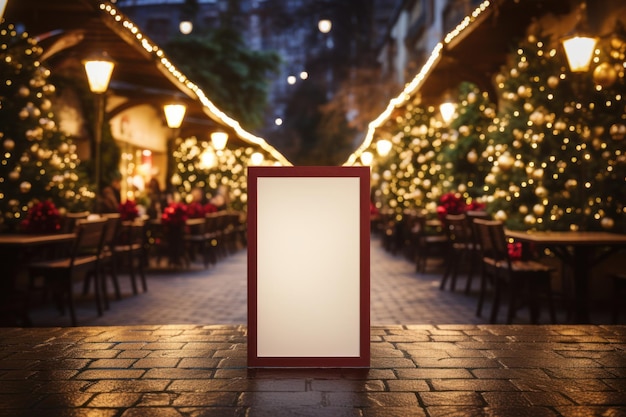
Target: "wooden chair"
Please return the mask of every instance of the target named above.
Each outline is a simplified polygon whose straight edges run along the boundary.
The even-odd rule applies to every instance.
[[[133,221],[124,221],[120,222],[116,237],[111,248],[112,252],[115,271],[120,271],[123,267],[127,268],[130,278],[132,290],[134,295],[138,295],[137,274],[141,280],[142,288],[145,293],[147,290],[147,284],[144,266],[147,262],[146,245],[146,223],[140,219]]]
[[[207,238],[205,232],[207,220],[206,216],[203,218],[196,218],[187,220],[186,224],[187,226],[184,237],[185,243],[190,261],[194,261],[197,255],[201,255],[205,269],[207,268],[209,263],[205,253],[206,253]]]
[[[421,273],[425,273],[427,261],[438,252],[445,260],[448,247],[448,239],[446,235],[443,231],[436,230],[436,231],[429,230],[426,217],[419,212],[415,217],[410,231],[411,237],[410,239],[414,248],[414,255],[416,267],[416,272]]]
[[[37,277],[43,277],[45,286],[50,289],[61,311],[64,312],[65,305],[68,306],[72,327],[77,325],[73,291],[73,287],[76,282],[83,282],[89,274],[94,278],[95,298],[98,315],[102,315],[102,309],[100,289],[100,273],[99,262],[105,235],[107,220],[103,218],[92,220],[79,220],[76,225],[76,238],[69,254],[65,257],[51,260],[32,263],[29,267],[30,282],[33,283]]]
[[[444,225],[448,241],[448,258],[445,272],[442,278],[440,285],[440,290],[444,290],[449,277],[451,281],[450,286],[451,291],[455,291],[457,278],[460,267],[464,264],[469,266],[465,292],[469,293],[477,257],[477,247],[474,243],[471,226],[467,217],[465,214],[449,214],[445,216]]]
[[[551,268],[533,260],[511,259],[508,250],[508,243],[502,222],[478,219],[474,219],[474,223],[478,232],[481,246],[483,266],[485,274],[481,283],[481,289],[477,314],[480,315],[486,290],[486,279],[490,277],[494,290],[494,296],[490,320],[491,324],[496,322],[502,295],[507,290],[509,297],[506,323],[511,323],[520,304],[520,300],[524,301],[529,305],[531,323],[538,323],[540,299],[546,298],[552,323],[556,322],[551,286]]]

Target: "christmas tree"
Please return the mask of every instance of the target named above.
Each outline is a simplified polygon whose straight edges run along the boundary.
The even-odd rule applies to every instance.
[[[459,87],[459,95],[457,109],[457,116],[452,120],[450,127],[456,134],[451,135],[452,140],[442,151],[444,155],[443,164],[443,171],[446,176],[446,181],[448,185],[444,191],[461,193],[465,200],[481,199],[483,195],[484,179],[490,168],[487,159],[483,156],[488,145],[487,134],[493,123],[496,113],[495,104],[490,101],[487,93],[480,91],[476,85],[465,81]]]
[[[3,229],[15,231],[34,202],[49,200],[63,210],[80,210],[91,207],[94,196],[79,169],[80,162],[77,156],[75,145],[59,131],[52,110],[52,103],[55,93],[55,87],[47,81],[51,73],[42,64],[40,60],[42,49],[34,38],[29,37],[27,33],[18,31],[13,24],[3,22],[0,26],[0,76],[3,81],[0,91],[0,142],[3,150],[0,159],[0,221]]]
[[[440,152],[450,139],[449,130],[437,115],[434,107],[423,107],[416,103],[408,105],[384,126],[384,130],[389,135],[392,146],[388,155],[378,158],[376,163],[372,168],[372,181],[375,188],[374,195],[378,208],[390,208],[399,219],[405,210],[422,210],[426,209],[428,213],[435,214],[438,200],[446,188],[446,177],[442,170],[444,155]]]
[[[595,69],[586,73],[574,74],[570,72],[554,40],[533,33],[521,42],[509,65],[496,78],[499,100],[498,116],[495,129],[491,129],[485,155],[492,165],[485,179],[485,189],[489,197],[489,210],[512,229],[567,230],[604,230],[625,232],[626,228],[626,216],[623,196],[626,174],[626,162],[624,154],[625,117],[624,52],[626,45],[619,36],[599,42],[594,60]]]
[[[199,140],[195,137],[190,137],[185,139],[179,138],[176,142],[176,148],[173,155],[175,159],[176,172],[173,177],[172,182],[184,202],[189,203],[193,200],[193,190],[198,189],[203,191],[205,197],[213,202],[218,206],[240,211],[244,211],[247,206],[247,167],[253,165],[271,165],[278,162],[268,155],[248,146],[235,149],[216,150],[210,142]],[[261,156],[261,160],[254,159]]]

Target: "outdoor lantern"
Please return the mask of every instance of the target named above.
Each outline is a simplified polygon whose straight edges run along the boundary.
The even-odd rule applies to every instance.
[[[223,150],[226,146],[228,139],[228,134],[225,132],[220,131],[216,131],[216,132],[211,133],[211,139],[213,146],[216,150]]]
[[[597,40],[597,38],[588,36],[575,35],[562,40],[562,44],[567,58],[570,69],[573,72],[583,72],[588,70],[594,51]]]
[[[379,139],[376,145],[377,152],[379,156],[384,157],[388,155],[391,150],[392,146],[392,142],[386,139]]]
[[[171,103],[163,106],[167,124],[170,129],[176,129],[180,127],[182,123],[186,111],[186,107],[184,104],[176,103]]]
[[[371,152],[367,151],[364,151],[360,156],[361,163],[365,166],[369,166],[372,163],[373,159],[373,155]]]
[[[87,75],[90,89],[93,93],[100,94],[106,92],[115,64],[113,60],[105,53],[104,53],[90,57],[83,62]]]
[[[455,105],[451,101],[447,100],[440,104],[439,109],[443,120],[446,124],[450,122],[452,119],[455,113]]]

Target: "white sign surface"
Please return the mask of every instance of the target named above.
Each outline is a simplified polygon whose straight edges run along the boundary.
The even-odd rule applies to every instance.
[[[359,296],[360,280],[359,177],[258,177],[257,182],[257,353],[258,357],[358,357],[360,353],[360,301]]]

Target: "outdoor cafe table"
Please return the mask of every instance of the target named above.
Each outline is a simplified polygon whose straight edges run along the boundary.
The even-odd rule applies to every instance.
[[[76,238],[76,235],[72,233],[54,233],[52,234],[0,234],[0,264],[3,272],[0,281],[0,310],[4,311],[11,310],[17,290],[17,281],[21,268],[24,268],[28,259],[36,250],[69,242]]]
[[[523,244],[533,244],[550,249],[567,264],[571,267],[574,287],[574,320],[578,323],[589,323],[589,303],[588,292],[591,269],[601,261],[621,249],[626,249],[626,235],[606,232],[580,231],[520,231],[506,230],[506,235]]]

